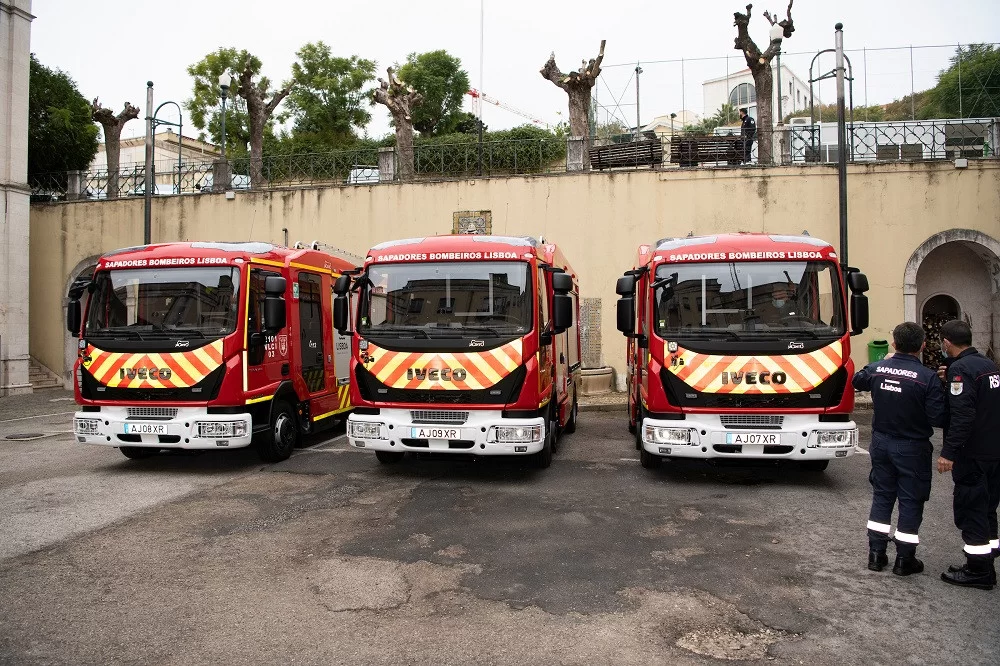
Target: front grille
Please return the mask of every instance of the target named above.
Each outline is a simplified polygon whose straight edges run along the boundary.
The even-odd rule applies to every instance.
[[[167,420],[175,418],[178,412],[178,408],[146,407],[129,407],[127,410],[127,418],[132,419],[142,419]]]
[[[460,425],[465,424],[468,419],[470,413],[466,411],[421,410],[411,410],[411,422],[418,424],[437,424]]]
[[[784,416],[778,415],[722,415],[720,418],[722,426],[726,428],[742,428],[779,429],[783,426]]]

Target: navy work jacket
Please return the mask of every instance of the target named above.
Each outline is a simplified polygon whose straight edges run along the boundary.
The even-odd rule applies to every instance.
[[[870,364],[855,374],[852,385],[859,391],[871,391],[874,409],[872,430],[891,437],[910,440],[927,440],[932,436],[934,427],[944,427],[946,420],[945,396],[941,382],[934,371],[924,366],[915,355],[896,353],[892,357]]]

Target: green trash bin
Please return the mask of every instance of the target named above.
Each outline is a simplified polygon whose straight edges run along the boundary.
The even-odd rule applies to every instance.
[[[868,343],[869,362],[872,363],[883,359],[888,354],[889,348],[889,343],[885,340],[873,340]]]

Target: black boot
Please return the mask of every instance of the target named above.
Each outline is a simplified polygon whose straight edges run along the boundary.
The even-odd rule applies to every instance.
[[[880,572],[888,565],[888,559],[885,550],[877,551],[879,550],[869,550],[868,569],[870,570]]]
[[[897,555],[892,572],[896,575],[901,576],[906,576],[920,573],[924,571],[924,565],[922,561],[918,559],[913,555],[904,555],[906,556]]]
[[[995,569],[991,566],[984,568],[976,566],[972,569],[968,563],[965,566],[957,568],[953,566],[946,572],[941,574],[941,579],[950,584],[963,587],[969,587],[986,590],[992,590],[996,583],[996,576]]]

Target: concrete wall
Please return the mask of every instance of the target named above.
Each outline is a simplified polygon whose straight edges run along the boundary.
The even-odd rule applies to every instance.
[[[920,265],[917,275],[917,295],[918,317],[922,317],[927,301],[938,295],[946,295],[954,298],[959,307],[960,316],[968,320],[973,330],[973,344],[981,351],[985,352],[996,345],[994,338],[997,332],[992,320],[995,313],[993,293],[988,266],[975,251],[962,242],[950,242],[933,250]]]
[[[542,235],[561,245],[580,276],[582,297],[602,297],[602,349],[605,361],[622,371],[624,342],[615,327],[615,280],[632,265],[637,246],[663,237],[738,231],[798,233],[804,231],[838,244],[837,177],[833,166],[756,169],[708,169],[580,174],[553,176],[236,193],[234,199],[208,194],[155,198],[153,213],[153,241],[190,240],[257,240],[281,243],[287,227],[290,242],[319,240],[362,255],[374,243],[390,239],[449,233],[455,210],[492,210],[493,233]],[[849,167],[850,261],[868,273],[872,287],[873,327],[855,341],[855,360],[865,359],[867,340],[886,337],[903,316],[903,284],[909,258],[925,240],[943,230],[961,228],[1000,238],[1000,162],[971,162],[968,169],[957,169],[950,163],[876,164]],[[31,351],[49,367],[62,368],[65,339],[61,315],[70,272],[103,251],[142,243],[143,201],[127,200],[35,205],[32,210]]]
[[[29,376],[28,317],[29,302],[25,297],[28,290],[29,200],[30,190],[27,185],[28,96],[31,10],[31,0],[15,0],[11,2],[0,2],[0,397],[10,393],[30,392]]]

